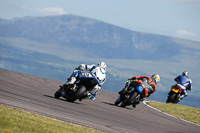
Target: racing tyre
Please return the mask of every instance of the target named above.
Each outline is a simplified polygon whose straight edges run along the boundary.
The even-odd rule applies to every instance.
[[[55,92],[54,97],[57,98],[61,97],[61,89],[59,89]]]
[[[180,100],[180,94],[174,94],[176,93],[169,95],[167,100],[166,103],[178,103]]]
[[[117,100],[116,100],[114,104],[117,106],[117,105],[121,103],[121,100],[120,95]]]
[[[168,97],[167,101],[165,102],[169,103],[173,103],[175,95],[176,94],[170,94]]]
[[[78,99],[82,97],[86,91],[86,87],[82,85],[76,90],[78,91],[73,92],[75,93],[70,94],[68,98],[67,97],[67,101],[72,102],[73,102]]]
[[[131,104],[132,101],[135,101],[136,97],[140,94],[136,91],[132,91],[134,92],[131,92],[130,96],[128,98],[123,101],[122,100],[121,107],[125,107]]]
[[[177,104],[180,100],[180,94],[177,94],[176,93],[175,98],[174,100],[176,100],[173,102]]]

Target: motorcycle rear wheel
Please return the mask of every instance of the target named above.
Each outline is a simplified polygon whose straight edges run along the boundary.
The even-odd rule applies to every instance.
[[[86,91],[87,91],[85,86],[81,85],[76,91],[68,96],[67,101],[72,102],[73,102],[82,97]]]
[[[166,103],[178,103],[180,100],[180,94],[173,93],[175,94],[171,94],[169,95],[167,100]]]

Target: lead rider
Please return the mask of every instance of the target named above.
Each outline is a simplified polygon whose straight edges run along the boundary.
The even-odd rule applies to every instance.
[[[94,100],[96,96],[96,92],[101,89],[101,86],[105,83],[106,79],[106,72],[107,66],[105,62],[101,62],[96,65],[90,65],[82,64],[74,70],[72,74],[66,83],[68,85],[73,85],[75,82],[78,76],[81,77],[96,77],[96,78],[99,82],[101,84],[97,84],[93,89],[93,90],[88,93],[89,98],[93,100]],[[80,70],[84,71],[86,70],[90,72],[87,73],[81,73],[81,71]]]

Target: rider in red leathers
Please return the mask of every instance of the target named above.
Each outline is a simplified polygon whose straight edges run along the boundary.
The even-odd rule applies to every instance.
[[[135,76],[129,79],[128,80],[126,83],[125,87],[119,92],[118,93],[122,96],[126,94],[127,90],[129,87],[130,86],[135,86],[133,87],[142,86],[140,87],[144,88],[143,95],[142,93],[142,98],[141,100],[146,98],[150,96],[150,95],[156,91],[157,85],[157,84],[160,80],[160,76],[157,74],[153,74],[155,75],[150,76],[152,77],[144,75],[139,77],[140,76]],[[136,104],[134,105],[132,106],[134,107],[136,106]],[[137,104],[139,104],[139,100],[138,102]]]

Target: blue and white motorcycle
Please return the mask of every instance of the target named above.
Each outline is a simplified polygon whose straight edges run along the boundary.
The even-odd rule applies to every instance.
[[[56,99],[57,98],[62,97],[66,99],[67,101],[72,102],[76,101],[78,98],[80,102],[82,99],[95,97],[97,93],[93,94],[90,93],[97,84],[99,85],[100,84],[98,79],[97,79],[96,75],[91,73],[80,70],[76,72],[78,75],[74,84],[70,85],[66,84],[62,84],[64,85],[59,87],[61,88],[57,90],[54,95]]]

